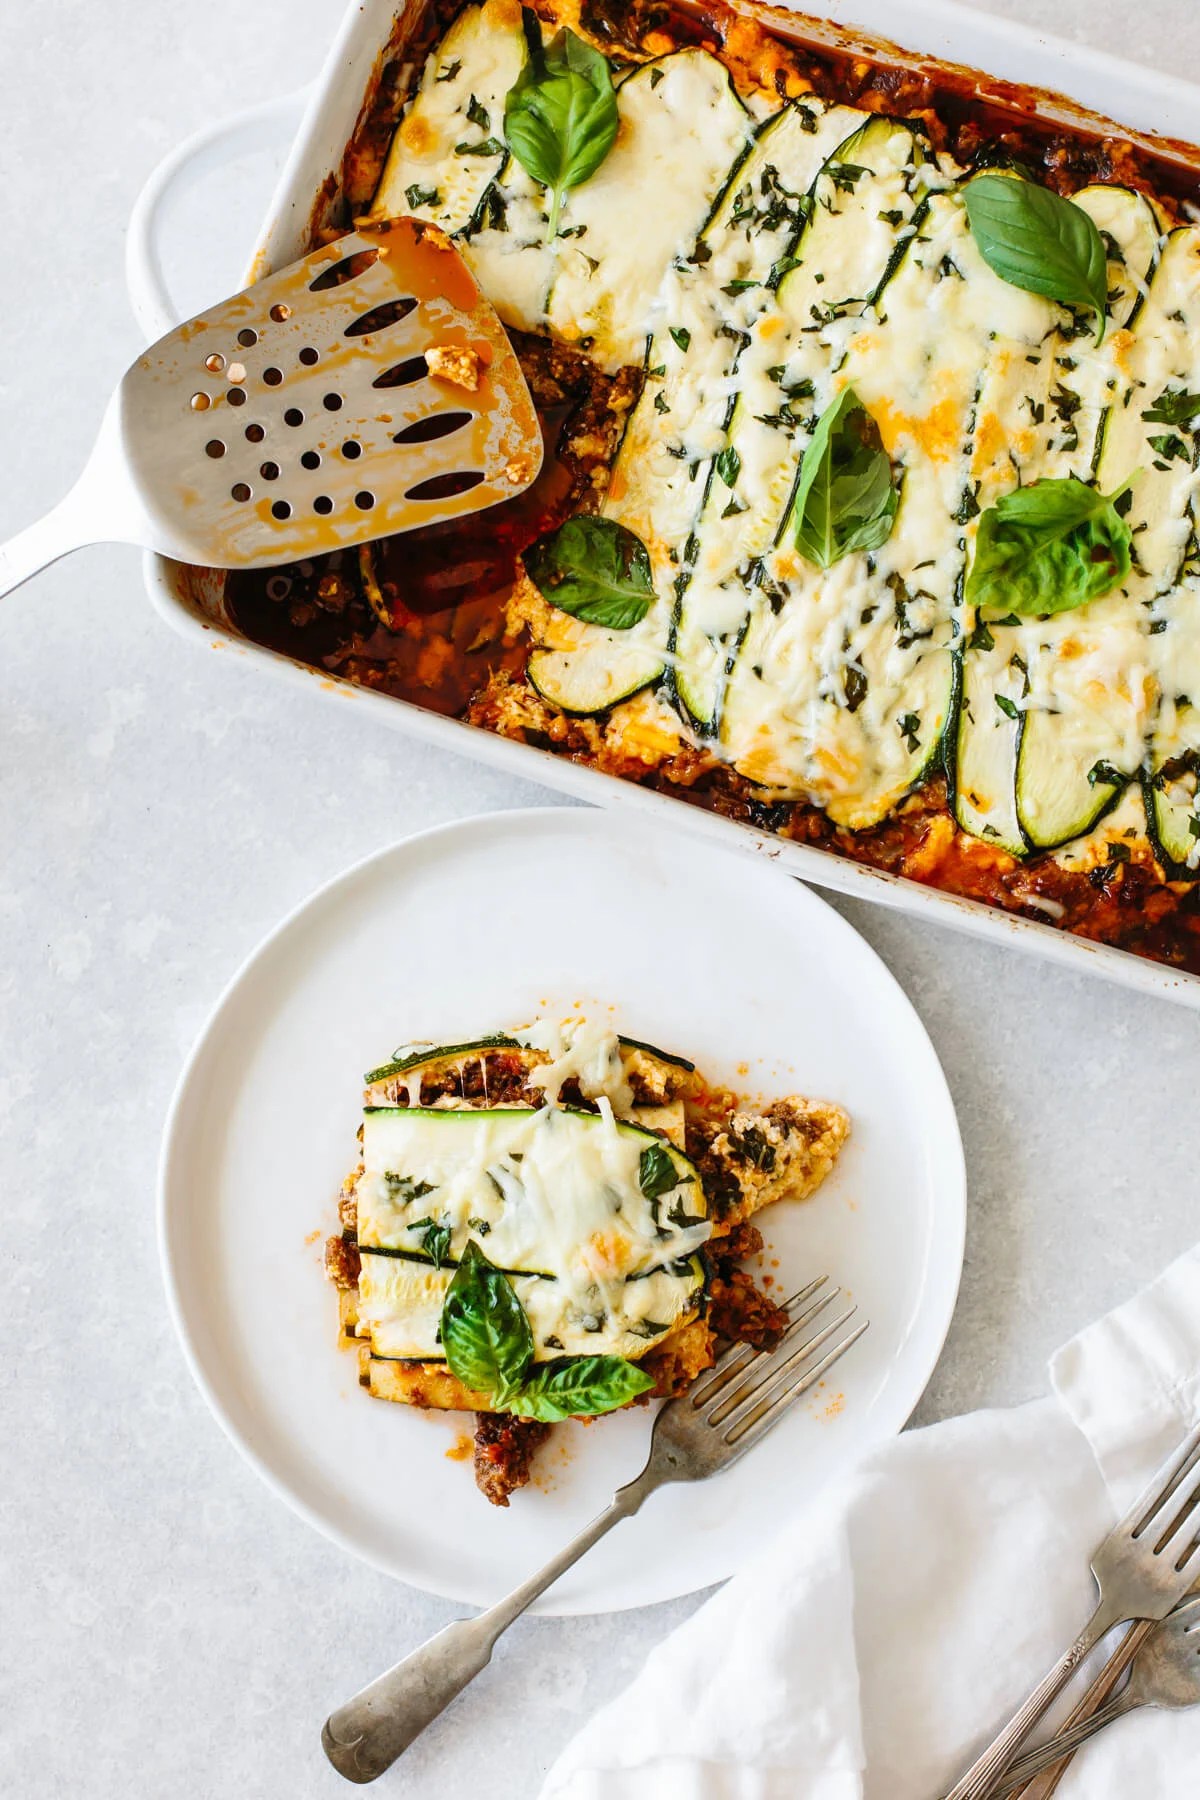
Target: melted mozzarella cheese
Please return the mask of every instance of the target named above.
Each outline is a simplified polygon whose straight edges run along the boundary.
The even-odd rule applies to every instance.
[[[503,146],[504,98],[518,77],[526,54],[520,26],[506,0],[484,0],[484,4],[465,8],[427,62],[420,83],[397,128],[371,209],[373,218],[413,214],[433,221],[450,234],[460,232],[473,218],[488,187],[507,160],[507,150],[480,155],[477,146],[494,141]]]
[[[513,1274],[543,1353],[612,1352],[632,1336],[642,1352],[651,1339],[636,1327],[659,1314],[652,1307],[674,1302],[667,1325],[685,1313],[702,1275],[688,1261],[711,1233],[700,1178],[686,1157],[662,1138],[617,1117],[603,1092],[595,1114],[555,1107],[490,1109],[368,1108],[363,1116],[363,1171],[357,1184],[358,1241],[370,1270],[360,1316],[372,1334],[390,1321],[433,1347],[427,1327],[441,1286],[418,1259],[430,1257],[429,1230],[445,1233],[442,1259],[457,1262],[468,1242],[477,1242],[495,1265]],[[620,1086],[599,1039],[579,1039],[545,1070],[549,1086],[565,1078],[573,1048],[579,1054],[570,1072],[604,1086]],[[651,1200],[640,1185],[641,1157],[657,1145],[671,1158],[678,1175],[675,1187]],[[403,1295],[412,1295],[413,1317],[398,1317]],[[406,1270],[388,1270],[387,1261],[405,1261]],[[382,1354],[418,1354],[393,1348]]]
[[[536,1068],[529,1077],[529,1085],[540,1089],[548,1103],[556,1103],[566,1082],[575,1079],[584,1098],[599,1099],[602,1095],[618,1113],[627,1114],[633,1106],[633,1094],[625,1075],[619,1036],[602,1022],[574,1019],[561,1022],[543,1018],[514,1034],[518,1043],[547,1054],[549,1062]]]
[[[628,421],[602,510],[646,544],[654,593],[645,618],[616,633],[546,610],[528,677],[558,707],[586,714],[615,708],[614,742],[626,709],[663,678],[685,741],[704,742],[767,792],[817,801],[836,822],[860,830],[883,816],[926,771],[949,730],[959,825],[1016,855],[1075,842],[1064,863],[1103,851],[1102,817],[1139,770],[1149,784],[1151,825],[1169,863],[1200,869],[1200,560],[1195,527],[1200,471],[1192,426],[1143,418],[1164,391],[1200,391],[1200,231],[1188,226],[1165,238],[1154,203],[1125,187],[1093,186],[1072,197],[1106,236],[1110,312],[1104,340],[1062,306],[1000,281],[982,261],[965,222],[958,167],[923,147],[905,124],[818,103],[740,102],[721,63],[703,50],[677,51],[618,80],[619,141],[599,170],[566,197],[558,239],[546,244],[546,192],[501,151],[471,152],[502,132],[504,96],[525,60],[519,25],[507,0],[488,0],[463,14],[430,59],[393,145],[374,211],[419,210],[452,231],[505,321],[580,345],[606,371],[645,356],[645,387]],[[980,513],[1018,485],[1071,475],[1110,492],[1138,470],[1131,510],[1136,566],[1124,587],[1077,611],[1045,619],[977,619],[961,602]],[[899,512],[887,543],[820,572],[797,555],[789,515],[802,453],[820,414],[848,383],[872,412],[901,481]]]

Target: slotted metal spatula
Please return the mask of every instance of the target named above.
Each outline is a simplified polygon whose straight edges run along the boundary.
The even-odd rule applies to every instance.
[[[444,233],[419,221],[404,218],[361,227],[175,329],[150,348],[125,374],[106,412],[93,455],[75,487],[53,511],[0,548],[0,596],[70,550],[102,540],[132,542],[185,562],[223,568],[271,566],[480,510],[524,491],[541,469],[542,441],[531,397],[501,324]]]

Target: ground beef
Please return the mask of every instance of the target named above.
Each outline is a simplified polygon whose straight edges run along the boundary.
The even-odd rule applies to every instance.
[[[501,1414],[477,1413],[474,1446],[474,1469],[477,1487],[493,1505],[507,1507],[511,1492],[529,1483],[533,1455],[549,1434],[549,1425]]]
[[[789,1321],[786,1311],[758,1289],[750,1275],[739,1269],[731,1269],[728,1275],[715,1275],[710,1288],[709,1323],[718,1338],[747,1343],[758,1350],[772,1350],[777,1345]]]
[[[361,1259],[357,1242],[340,1235],[331,1237],[326,1241],[324,1259],[326,1274],[339,1289],[350,1290],[357,1286],[361,1267]]]

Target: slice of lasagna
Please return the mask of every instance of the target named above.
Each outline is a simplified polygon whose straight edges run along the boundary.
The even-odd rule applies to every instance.
[[[367,1076],[359,1162],[340,1195],[341,1234],[328,1240],[325,1267],[339,1289],[342,1336],[359,1350],[361,1384],[377,1398],[476,1413],[475,1464],[479,1488],[496,1505],[529,1479],[531,1456],[556,1419],[595,1416],[646,1397],[674,1397],[713,1362],[718,1339],[737,1339],[769,1348],[785,1328],[785,1314],[738,1264],[763,1246],[750,1217],[766,1204],[809,1196],[829,1172],[850,1128],[842,1108],[793,1096],[752,1111],[681,1058],[617,1035],[610,1027],[577,1019],[452,1046],[415,1045]]]

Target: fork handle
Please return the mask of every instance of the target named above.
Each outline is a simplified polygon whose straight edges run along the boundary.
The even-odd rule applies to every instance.
[[[662,1479],[648,1470],[618,1491],[610,1505],[544,1567],[493,1607],[473,1619],[455,1621],[329,1716],[322,1731],[322,1743],[329,1761],[346,1779],[366,1785],[385,1772],[431,1722],[438,1717],[486,1665],[500,1636],[538,1597],[618,1522],[633,1515]]]
[[[1103,1604],[1072,1646],[1045,1676],[1018,1711],[946,1796],[944,1800],[984,1800],[993,1793],[999,1780],[1011,1763],[1021,1743],[1038,1722],[1088,1654],[1113,1626],[1122,1622]]]
[[[1156,1621],[1138,1621],[1131,1625],[1121,1642],[1063,1723],[1063,1732],[1089,1719],[1106,1705],[1120,1686],[1140,1650],[1155,1628]],[[1050,1800],[1071,1765],[1073,1750],[1031,1779],[1021,1791],[1021,1800]]]
[[[1071,1754],[1092,1736],[1127,1714],[1148,1703],[1127,1688],[1120,1696],[1076,1724],[1067,1728],[1044,1745],[1012,1764],[995,1792],[999,1796],[1012,1794],[1045,1770]]]

